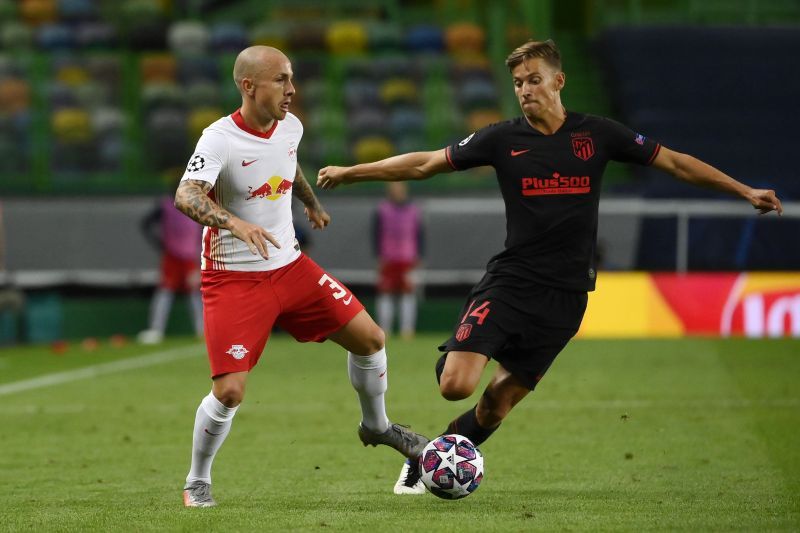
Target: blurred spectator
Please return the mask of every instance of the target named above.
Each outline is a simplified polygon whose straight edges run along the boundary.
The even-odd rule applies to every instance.
[[[394,297],[399,296],[399,330],[402,338],[413,338],[416,328],[417,300],[413,272],[419,261],[422,251],[422,223],[420,209],[409,199],[407,185],[403,182],[392,182],[387,185],[387,198],[379,204],[375,218],[374,229],[374,240],[379,261],[379,276],[376,302],[378,323],[388,335],[393,328],[395,306]]]
[[[200,292],[200,277],[199,262],[201,251],[202,227],[179,211],[174,206],[174,189],[172,194],[166,194],[160,198],[154,208],[142,221],[142,229],[146,237],[161,253],[161,268],[159,286],[153,296],[151,303],[148,329],[141,332],[138,337],[139,342],[146,344],[155,344],[162,341],[165,333],[170,311],[176,292],[186,292],[196,335],[201,336],[203,332],[202,303]]]
[[[24,297],[22,292],[12,286],[9,280],[6,279],[5,262],[5,235],[3,221],[2,205],[0,205],[0,313],[7,311],[18,312],[22,309],[24,302]]]

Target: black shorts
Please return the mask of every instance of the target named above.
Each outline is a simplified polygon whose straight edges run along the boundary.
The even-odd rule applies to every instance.
[[[541,285],[527,285],[523,287],[487,286],[482,281],[472,290],[461,312],[452,337],[439,347],[441,352],[460,351],[476,352],[495,360],[532,390],[541,379],[556,357],[578,330],[586,308],[588,297],[586,292],[572,292]]]

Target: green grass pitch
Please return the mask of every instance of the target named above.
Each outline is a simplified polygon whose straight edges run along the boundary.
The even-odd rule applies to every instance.
[[[800,342],[789,340],[727,340],[575,341],[560,355],[537,390],[516,408],[493,438],[483,445],[487,474],[478,492],[462,501],[443,501],[430,495],[397,497],[391,491],[403,459],[389,448],[362,448],[356,434],[359,412],[356,397],[348,382],[344,352],[332,343],[303,345],[276,335],[250,378],[246,399],[213,468],[214,494],[220,506],[212,509],[183,509],[180,494],[188,466],[194,411],[210,387],[203,347],[193,341],[176,339],[154,348],[101,346],[91,353],[76,346],[60,356],[42,347],[0,349],[0,531],[659,531],[797,531],[800,527]],[[477,400],[477,395],[453,404],[438,397],[433,371],[435,347],[446,335],[423,335],[413,341],[389,340],[389,417],[432,437]]]

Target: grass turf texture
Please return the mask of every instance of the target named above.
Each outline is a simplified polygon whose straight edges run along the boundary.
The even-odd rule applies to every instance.
[[[301,345],[284,336],[275,336],[250,379],[246,399],[214,466],[214,494],[220,505],[212,509],[183,509],[179,493],[188,467],[192,426],[198,401],[210,390],[202,347],[191,358],[0,396],[0,531],[46,531],[269,531],[476,531],[585,530],[787,531],[800,529],[800,451],[796,438],[800,422],[800,342],[787,340],[575,341],[562,353],[536,391],[517,406],[500,430],[483,447],[487,474],[480,489],[469,498],[451,503],[431,496],[399,497],[390,492],[403,459],[389,448],[363,448],[357,438],[358,403],[348,381],[344,354],[335,344]],[[387,400],[390,418],[432,436],[478,399],[449,403],[438,397],[433,372],[434,348],[445,334],[389,343],[390,389]],[[101,346],[92,353],[75,346],[61,356],[37,347],[0,350],[0,389],[8,383],[192,344],[184,340],[173,340],[157,348]]]

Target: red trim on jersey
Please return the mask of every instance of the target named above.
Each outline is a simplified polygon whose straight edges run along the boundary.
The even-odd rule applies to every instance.
[[[203,247],[203,255],[206,260],[203,266],[204,266],[203,270],[219,270],[219,263],[213,258],[212,247],[218,246],[219,239],[218,228],[214,227],[208,226],[205,231]],[[216,188],[214,187],[208,192],[207,196],[216,203]],[[212,235],[215,237],[212,244]]]
[[[259,131],[249,127],[245,122],[241,114],[241,108],[238,109],[230,116],[234,122],[239,128],[248,133],[261,138],[269,139],[274,132],[279,122],[277,119],[273,119],[273,123],[269,130],[265,132]]]
[[[218,228],[212,227],[208,227],[204,239],[204,256],[206,260],[204,267],[204,270],[221,270],[221,264],[218,260],[214,258],[212,251],[219,246],[219,239]]]
[[[658,153],[660,152],[661,146],[660,144],[657,144],[655,149],[653,153],[646,163],[646,165],[650,165],[655,159]]]
[[[450,152],[452,147],[448,146],[445,149],[445,153],[448,164],[455,170],[457,171],[459,170],[454,164],[451,158]]]

